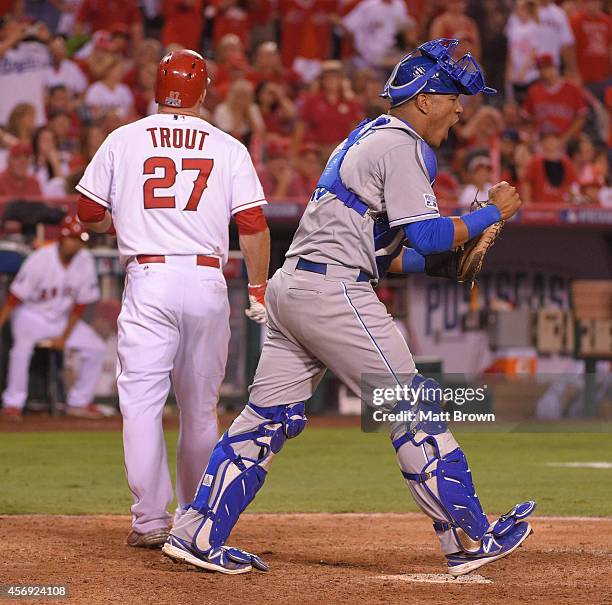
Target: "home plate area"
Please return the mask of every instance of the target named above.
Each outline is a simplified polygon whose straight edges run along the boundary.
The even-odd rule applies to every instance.
[[[448,575],[430,521],[421,514],[243,514],[229,542],[260,555],[272,567],[269,573],[254,572],[234,577],[200,571],[169,560],[158,551],[130,548],[124,544],[130,524],[129,516],[55,516],[33,515],[0,516],[4,554],[0,570],[0,584],[68,584],[71,604],[131,603],[197,605],[263,604],[268,605],[360,604],[409,605],[424,603],[439,605],[479,605],[502,604],[600,605],[612,603],[611,562],[612,518],[574,519],[535,517],[532,522],[534,532],[517,551],[506,558],[482,567],[472,574],[455,579]]]
[[[404,582],[421,583],[442,584],[446,583],[461,584],[492,584],[493,581],[477,574],[465,575],[467,576],[454,577],[449,574],[431,574],[417,573],[415,574],[383,575],[373,576],[378,580]]]

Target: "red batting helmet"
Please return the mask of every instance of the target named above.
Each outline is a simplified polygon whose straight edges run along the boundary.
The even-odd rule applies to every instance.
[[[83,242],[87,242],[89,239],[89,235],[76,217],[70,215],[66,215],[60,224],[60,239],[69,238],[73,238],[78,239]]]
[[[194,106],[208,85],[208,72],[205,61],[201,55],[194,51],[182,49],[170,52],[163,57],[158,68],[155,93],[155,101],[162,105],[180,108],[186,108]]]

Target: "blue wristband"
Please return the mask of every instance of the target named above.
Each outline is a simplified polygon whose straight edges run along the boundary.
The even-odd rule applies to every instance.
[[[469,238],[471,239],[482,233],[488,227],[501,220],[501,215],[499,209],[494,204],[490,204],[485,207],[477,210],[461,217],[468,229]]]
[[[413,273],[425,273],[425,257],[421,255],[415,250],[411,248],[404,248],[402,255],[402,274]]]

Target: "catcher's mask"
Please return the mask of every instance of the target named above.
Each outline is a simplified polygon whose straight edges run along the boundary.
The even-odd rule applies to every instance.
[[[458,94],[475,95],[480,93],[489,94],[496,94],[497,90],[486,86],[481,68],[469,52],[456,61],[451,57],[460,41],[456,39],[439,38],[423,44],[402,59],[394,68],[380,96],[389,99],[393,108],[421,93],[442,94]]]

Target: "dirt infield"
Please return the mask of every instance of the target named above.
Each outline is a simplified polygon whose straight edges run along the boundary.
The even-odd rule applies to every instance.
[[[0,583],[68,583],[71,603],[174,604],[179,605],[238,604],[295,605],[321,603],[467,605],[493,604],[506,605],[529,603],[564,605],[612,603],[612,519],[580,519],[536,518],[533,525],[535,531],[522,548],[508,558],[484,567],[479,576],[467,576],[482,583],[456,581],[431,583],[448,579],[429,522],[421,515],[412,513],[379,515],[335,514],[245,515],[236,527],[232,542],[262,555],[273,568],[268,574],[257,572],[234,577],[197,571],[164,558],[160,552],[129,548],[123,543],[130,521],[125,516],[0,516],[2,552]]]

